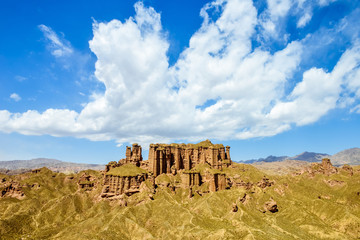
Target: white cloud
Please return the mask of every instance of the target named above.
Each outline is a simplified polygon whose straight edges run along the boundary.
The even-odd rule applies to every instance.
[[[305,12],[303,16],[301,17],[297,23],[297,27],[300,28],[304,27],[311,19],[312,17],[310,13],[306,12]]]
[[[319,0],[318,3],[320,6],[326,6],[333,2],[338,1],[336,0]]]
[[[161,16],[151,7],[147,8],[141,3],[135,4],[136,16],[123,22],[115,20],[105,23],[94,22],[93,27],[94,38],[89,42],[91,51],[97,56],[95,76],[105,87],[105,93],[93,94],[91,101],[85,104],[81,112],[64,109],[49,109],[41,113],[33,110],[22,113],[11,113],[6,110],[0,111],[0,130],[6,132],[16,132],[35,135],[48,134],[56,136],[72,136],[97,140],[115,139],[118,143],[129,142],[147,143],[152,142],[167,142],[175,140],[188,140],[193,141],[205,138],[230,139],[240,139],[274,135],[290,129],[294,125],[303,125],[313,123],[338,106],[346,91],[356,100],[352,101],[342,101],[345,105],[354,103],[360,98],[359,73],[359,48],[357,43],[345,52],[331,72],[315,67],[304,72],[302,81],[296,84],[288,95],[287,90],[295,72],[299,70],[303,50],[307,47],[303,41],[293,41],[280,50],[269,52],[260,47],[253,49],[252,42],[257,26],[261,23],[251,0],[230,0],[226,2],[218,0],[206,5],[201,11],[204,21],[200,29],[191,37],[188,48],[183,51],[174,66],[169,67],[167,54],[169,43],[162,29]],[[276,14],[283,16],[287,10],[274,8]],[[214,20],[211,14],[215,11],[221,12],[220,17]],[[213,99],[213,105],[203,105]]]
[[[345,103],[351,104],[355,102],[354,100],[347,96],[347,99],[341,99],[340,94],[345,90],[349,92],[355,93],[356,98],[360,100],[360,95],[356,95],[360,92],[359,76],[360,77],[360,44],[356,44],[352,48],[347,50],[342,56],[331,73],[327,73],[322,69],[313,68],[305,72],[303,77],[303,81],[298,83],[289,96],[289,101],[277,103],[271,111],[268,118],[287,123],[294,123],[298,125],[303,125],[315,122],[331,110],[338,106]]]
[[[267,0],[268,5],[268,9],[272,18],[275,18],[282,17],[286,16],[291,7],[292,3],[292,1],[290,0]]]
[[[17,75],[16,74],[15,78],[18,82],[22,82],[28,79],[28,78],[23,76]]]
[[[43,24],[42,24],[38,26],[39,28],[43,33],[45,37],[49,42],[47,47],[51,50],[51,54],[56,57],[61,57],[70,55],[73,53],[73,49],[69,42],[64,39],[62,39],[49,27]]]
[[[311,21],[313,14],[314,8],[325,7],[336,1],[337,0],[320,0],[316,1],[310,0],[267,0],[267,9],[260,14],[259,22],[262,29],[262,37],[265,42],[269,40],[276,40],[282,42],[286,44],[288,39],[283,37],[285,33],[286,29],[284,29],[287,24],[289,17],[293,17],[297,18],[296,28],[303,28]]]
[[[11,99],[17,102],[21,100],[21,97],[16,93],[12,93],[10,96]]]

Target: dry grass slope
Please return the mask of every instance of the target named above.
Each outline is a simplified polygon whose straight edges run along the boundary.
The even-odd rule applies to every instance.
[[[146,199],[141,193],[127,197],[128,207],[120,207],[115,202],[99,201],[98,196],[101,191],[100,186],[92,191],[79,190],[77,183],[82,173],[69,175],[55,173],[43,168],[39,173],[28,173],[16,176],[1,175],[0,180],[7,182],[12,180],[20,182],[26,195],[24,201],[11,198],[0,198],[0,239],[258,239],[360,239],[360,178],[359,169],[355,169],[353,176],[342,170],[337,174],[328,176],[319,174],[312,178],[307,175],[293,176],[289,175],[271,176],[271,180],[275,182],[273,186],[262,189],[254,185],[251,189],[239,188],[210,193],[200,196],[195,192],[193,198],[188,198],[188,189],[179,189],[174,193],[167,188],[157,188],[153,200]],[[228,176],[240,175],[243,180],[255,183],[261,180],[265,174],[250,165],[236,164],[235,168],[225,169]],[[271,198],[277,202],[279,211],[275,213],[263,212],[264,203]],[[102,181],[102,173],[95,171],[87,171],[87,173],[97,177],[98,181]],[[345,183],[338,186],[330,186],[327,182],[332,180],[341,181]],[[159,181],[176,181],[171,176],[163,175]],[[249,200],[243,204],[238,201],[246,193]],[[233,203],[237,203],[239,207],[237,212],[231,212]]]

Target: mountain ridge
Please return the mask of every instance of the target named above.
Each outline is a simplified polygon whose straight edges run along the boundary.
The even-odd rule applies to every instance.
[[[292,157],[288,156],[275,156],[271,155],[265,158],[254,159],[241,161],[243,163],[252,164],[256,163],[260,163],[283,162],[287,160],[292,160],[310,162],[320,162],[324,158],[330,158],[334,165],[342,165],[346,164],[355,165],[360,165],[360,148],[353,148],[345,149],[333,155],[330,155],[326,153],[307,152],[307,151],[301,153],[297,155]]]
[[[0,168],[3,172],[9,170],[10,173],[16,170],[22,169],[24,172],[28,170],[46,167],[55,172],[78,172],[84,170],[90,169],[95,170],[103,170],[105,167],[105,165],[99,164],[93,164],[79,163],[67,162],[55,159],[43,158],[34,158],[36,159],[24,160],[16,160],[4,161],[0,161]]]

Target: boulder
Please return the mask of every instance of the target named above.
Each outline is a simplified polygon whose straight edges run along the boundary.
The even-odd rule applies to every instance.
[[[270,200],[266,202],[265,201],[264,208],[265,210],[273,213],[278,212],[278,207],[276,201],[272,198],[270,198]]]

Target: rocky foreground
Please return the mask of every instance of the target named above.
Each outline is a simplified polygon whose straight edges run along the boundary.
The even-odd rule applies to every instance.
[[[175,188],[181,179],[172,173],[164,173],[141,182],[138,188],[117,196],[103,197],[106,186],[105,181],[110,180],[105,171],[88,170],[75,174],[56,173],[44,168],[15,176],[0,175],[0,239],[360,239],[360,168],[346,165],[340,169],[332,166],[330,160],[324,160],[321,164],[315,163],[291,174],[265,177],[263,172],[250,165],[233,163],[230,167],[217,170],[227,175],[225,190],[209,191],[205,188],[184,186]],[[122,165],[123,169],[129,168],[133,176],[142,176],[144,172],[137,172],[132,165]],[[118,175],[124,174],[118,171]]]

